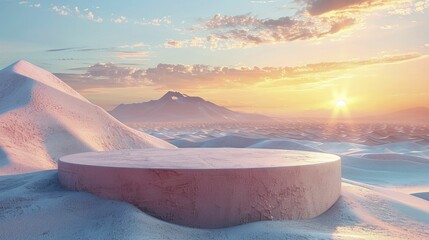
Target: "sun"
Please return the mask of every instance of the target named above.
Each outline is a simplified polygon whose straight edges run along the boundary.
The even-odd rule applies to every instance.
[[[329,103],[332,110],[331,118],[333,119],[340,118],[349,118],[350,116],[350,109],[349,109],[354,101],[354,99],[349,97],[346,90],[344,90],[340,92],[337,91],[339,90],[334,90],[332,94],[332,98]]]
[[[339,108],[343,108],[347,106],[347,102],[344,100],[338,100],[337,102],[336,100],[335,106]]]

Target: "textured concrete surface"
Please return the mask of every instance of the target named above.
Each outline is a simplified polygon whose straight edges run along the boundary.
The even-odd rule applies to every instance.
[[[338,156],[320,153],[296,151],[260,149],[232,149],[228,148],[208,149],[149,149],[83,153],[62,157],[59,162],[59,178],[62,185],[72,190],[91,192],[102,197],[130,202],[149,214],[170,222],[192,227],[213,228],[226,227],[255,221],[266,220],[304,219],[316,217],[333,205],[340,195],[341,189],[341,161]]]

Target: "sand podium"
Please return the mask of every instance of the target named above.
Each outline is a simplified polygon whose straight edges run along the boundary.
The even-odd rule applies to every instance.
[[[84,153],[65,156],[61,158],[58,165],[60,183],[69,189],[89,192],[104,198],[126,201],[138,207],[145,212],[160,219],[185,226],[207,228],[217,228],[264,220],[284,220],[313,218],[324,212],[333,205],[340,195],[341,189],[341,162],[340,157],[328,154],[311,152],[279,150],[218,148],[214,149],[147,149]]]

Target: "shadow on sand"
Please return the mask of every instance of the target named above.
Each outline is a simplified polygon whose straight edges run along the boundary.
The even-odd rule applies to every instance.
[[[4,74],[0,75],[0,115],[10,111],[24,107],[28,105],[31,101],[33,85],[34,85],[33,81],[24,76],[18,74],[14,74]]]
[[[10,162],[8,157],[6,153],[7,152],[3,152],[5,151],[0,147],[0,167],[2,167],[9,164]]]

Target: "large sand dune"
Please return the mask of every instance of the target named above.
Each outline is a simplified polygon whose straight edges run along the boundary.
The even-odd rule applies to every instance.
[[[19,61],[0,71],[0,174],[28,172],[38,170],[55,168],[57,159],[66,154],[90,151],[111,150],[116,149],[153,147],[168,148],[173,146],[161,140],[130,128],[121,123],[99,107],[91,103],[59,79],[50,73],[25,61]]]

